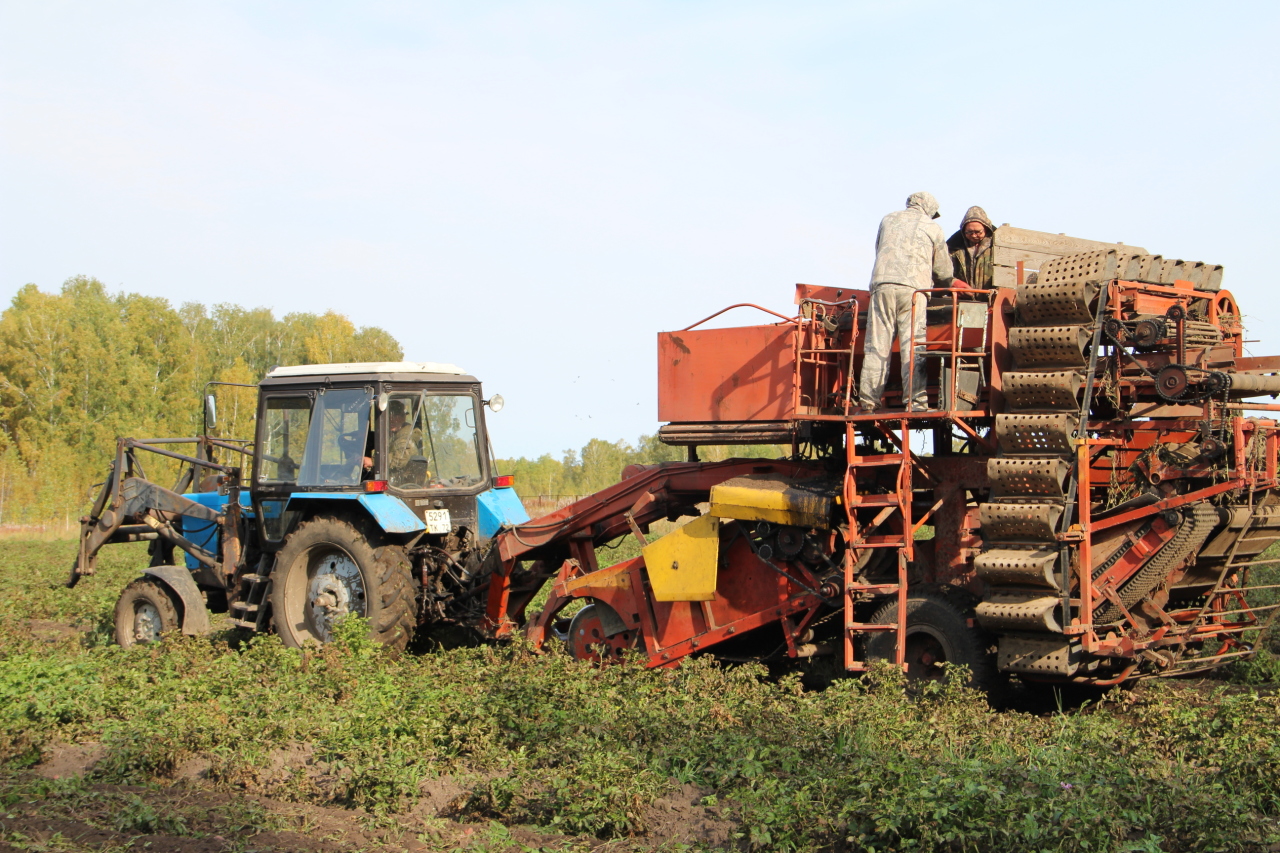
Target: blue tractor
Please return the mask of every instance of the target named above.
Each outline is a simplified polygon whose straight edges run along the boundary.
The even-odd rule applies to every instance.
[[[253,441],[220,439],[207,434],[216,418],[213,396],[206,397],[206,435],[185,439],[119,439],[111,470],[89,514],[81,519],[80,546],[69,584],[94,573],[99,549],[111,543],[149,541],[150,566],[122,592],[115,611],[116,639],[124,646],[158,639],[164,632],[203,633],[210,628],[209,613],[227,613],[233,624],[258,632],[274,630],[289,647],[330,641],[337,622],[351,614],[366,618],[377,641],[402,649],[420,629],[443,625],[477,627],[484,619],[488,578],[498,563],[489,546],[497,531],[529,519],[508,477],[494,473],[484,413],[501,409],[501,397],[484,399],[479,380],[450,364],[396,362],[308,365],[274,368],[258,386],[256,433]],[[143,451],[180,462],[183,472],[172,490],[147,479],[141,463]]]

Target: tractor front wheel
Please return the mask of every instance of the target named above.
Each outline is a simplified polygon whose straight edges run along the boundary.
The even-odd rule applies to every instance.
[[[114,615],[116,640],[119,645],[127,648],[140,643],[158,642],[163,634],[179,630],[181,626],[178,605],[168,590],[161,582],[149,577],[142,577],[133,581],[126,586],[117,602]]]
[[[287,647],[332,641],[338,622],[350,615],[367,618],[375,641],[403,650],[411,638],[417,621],[415,585],[410,565],[401,548],[374,544],[351,523],[337,518],[317,517],[301,524],[288,538],[278,555],[272,577],[271,605],[273,626]]]

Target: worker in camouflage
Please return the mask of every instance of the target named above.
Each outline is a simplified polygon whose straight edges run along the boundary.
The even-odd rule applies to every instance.
[[[392,485],[404,485],[411,481],[421,486],[417,481],[425,476],[425,472],[412,470],[413,457],[422,455],[422,431],[414,426],[409,428],[403,401],[397,399],[390,402],[388,409],[388,476]]]
[[[954,276],[976,289],[990,289],[993,285],[994,263],[993,239],[995,227],[981,207],[975,206],[969,208],[962,220],[960,229],[948,239],[947,245],[952,261]]]
[[[937,200],[926,191],[910,195],[905,210],[890,213],[881,220],[876,243],[876,260],[871,279],[871,301],[863,348],[864,355],[859,388],[859,403],[864,412],[879,408],[882,399],[895,332],[902,352],[914,351],[912,357],[902,357],[902,383],[904,404],[909,395],[911,410],[927,410],[923,347],[926,322],[926,297],[920,290],[951,286],[954,277],[942,230],[933,220],[939,216]]]

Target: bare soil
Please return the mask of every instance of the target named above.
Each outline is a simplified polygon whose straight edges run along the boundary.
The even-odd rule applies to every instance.
[[[315,762],[310,747],[299,745],[275,752],[256,780],[245,780],[250,790],[232,793],[214,788],[206,779],[210,763],[196,758],[177,767],[168,786],[89,785],[86,796],[14,803],[0,817],[0,851],[171,851],[186,853],[366,851],[443,851],[447,850],[510,851],[593,851],[617,853],[670,850],[685,844],[703,849],[737,849],[737,825],[723,809],[702,804],[707,792],[687,784],[657,800],[642,817],[649,830],[643,836],[607,841],[589,837],[571,837],[533,827],[512,827],[462,822],[451,817],[471,793],[462,781],[444,777],[424,783],[418,804],[410,812],[382,817],[359,810],[287,800],[309,788],[318,793],[325,787],[326,768]],[[100,744],[61,744],[47,750],[42,762],[18,778],[71,779],[89,774],[104,754]],[[156,815],[156,827],[120,831],[122,803],[131,811]]]

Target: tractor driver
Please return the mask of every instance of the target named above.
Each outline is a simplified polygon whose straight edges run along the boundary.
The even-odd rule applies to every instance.
[[[422,446],[422,433],[420,429],[408,426],[404,401],[400,399],[392,399],[388,405],[388,478],[392,485],[423,485],[428,473],[421,462],[415,463],[414,456],[421,458]]]
[[[942,230],[933,220],[939,217],[937,200],[926,191],[909,195],[905,209],[887,214],[881,222],[876,242],[876,258],[870,284],[871,296],[859,390],[859,403],[863,412],[872,412],[880,406],[888,371],[891,350],[896,330],[901,357],[903,402],[909,410],[922,411],[927,409],[923,346],[926,332],[926,297],[918,291],[941,287],[965,286],[954,278],[951,259]]]

